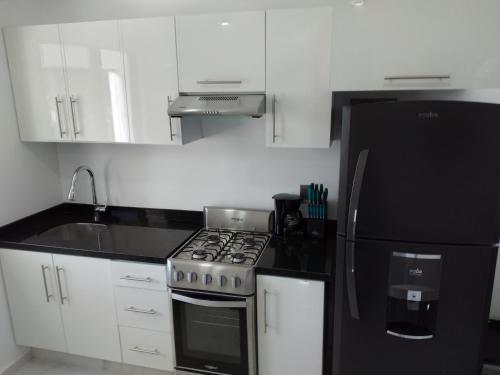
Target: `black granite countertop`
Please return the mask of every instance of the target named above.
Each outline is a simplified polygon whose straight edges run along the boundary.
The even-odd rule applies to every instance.
[[[61,227],[61,225],[79,223],[94,223],[93,206],[89,205],[65,203],[25,218],[0,228],[0,247],[4,248],[46,252],[126,260],[153,263],[165,263],[167,258],[201,227],[203,222],[203,212],[121,207],[108,207],[106,213],[101,216],[98,224],[90,230],[85,226],[77,225]],[[78,240],[75,240],[75,232],[88,232],[78,235]]]
[[[326,235],[324,239],[320,239],[304,236],[273,237],[256,265],[256,273],[261,274],[317,280],[330,281],[333,276],[333,270],[335,262],[336,228],[336,221],[328,221],[327,226]]]

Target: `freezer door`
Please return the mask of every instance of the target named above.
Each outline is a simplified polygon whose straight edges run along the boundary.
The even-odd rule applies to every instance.
[[[407,102],[364,104],[344,108],[343,123],[339,201],[339,233],[353,238],[386,239],[415,242],[492,245],[499,242],[500,233],[500,105],[477,103],[428,101],[424,102]]]
[[[487,323],[497,248],[414,244],[393,242],[357,241],[352,248],[342,237],[338,237],[335,294],[334,349],[333,359],[334,375],[359,375],[374,374],[397,375],[479,375],[482,361],[481,354],[481,344]],[[354,269],[355,290],[358,307],[357,315],[353,313],[349,293],[349,274],[351,265]],[[393,293],[394,283],[405,285],[411,292],[404,298]],[[408,264],[408,277],[391,268],[395,266]],[[354,263],[346,262],[346,256],[351,256],[354,248]],[[440,292],[425,295],[430,286]],[[410,315],[401,315],[402,310]],[[417,319],[419,313],[423,318]]]

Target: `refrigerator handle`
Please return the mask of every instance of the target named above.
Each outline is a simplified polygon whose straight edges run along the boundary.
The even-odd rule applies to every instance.
[[[360,318],[356,283],[355,264],[355,242],[347,242],[346,255],[345,259],[346,275],[346,280],[347,294],[349,306],[352,318],[359,320]]]
[[[356,225],[358,208],[362,185],[366,166],[368,157],[369,150],[368,149],[361,151],[358,157],[357,163],[353,180],[352,189],[350,198],[348,216],[347,239],[349,241],[354,241],[356,237]]]

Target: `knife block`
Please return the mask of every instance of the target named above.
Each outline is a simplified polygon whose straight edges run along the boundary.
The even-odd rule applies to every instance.
[[[326,230],[327,220],[321,219],[314,219],[308,218],[310,219],[306,219],[306,233],[308,237],[323,239],[325,238],[326,234]]]

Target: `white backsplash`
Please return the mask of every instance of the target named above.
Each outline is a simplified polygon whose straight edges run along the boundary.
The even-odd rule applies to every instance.
[[[339,160],[339,143],[335,141],[330,149],[317,150],[305,149],[274,149],[265,147],[264,120],[235,117],[227,118],[204,118],[203,125],[204,139],[182,146],[99,145],[95,144],[79,145],[59,145],[58,149],[63,195],[67,194],[74,169],[84,163],[95,171],[99,199],[113,205],[199,210],[205,205],[218,205],[269,209],[273,208],[272,196],[277,193],[299,193],[299,184],[322,183],[330,190],[329,217],[335,216],[338,190]],[[88,202],[90,198],[90,186],[83,175],[77,187],[77,199]]]

